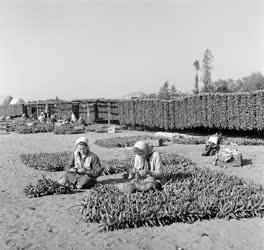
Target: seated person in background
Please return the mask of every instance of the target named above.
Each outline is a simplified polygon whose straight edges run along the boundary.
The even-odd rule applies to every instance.
[[[52,114],[50,118],[51,123],[56,123],[57,121],[57,119],[56,114]]]
[[[100,163],[99,159],[94,153],[90,152],[88,144],[88,138],[84,137],[81,137],[76,140],[76,144],[77,148],[66,170],[67,171],[63,177],[59,181],[60,184],[70,184],[79,189],[85,188],[89,188],[93,187],[96,183],[96,178],[100,176],[104,170]]]
[[[146,184],[150,183],[155,184],[159,184],[157,188],[161,188],[161,182],[163,178],[163,170],[164,164],[160,156],[159,152],[154,151],[152,147],[147,142],[143,141],[139,141],[134,145],[133,150],[135,154],[136,154],[134,162],[134,167],[132,171],[132,175],[134,174],[136,178],[134,183],[138,183],[143,186]],[[130,173],[129,179],[132,177]],[[151,185],[148,186],[151,187]]]
[[[26,120],[26,116],[24,112],[22,116],[21,115],[21,120]]]
[[[38,118],[39,121],[42,122],[46,122],[46,117],[44,113],[45,112],[41,112],[40,116]]]
[[[69,121],[76,123],[74,122],[78,122],[77,121],[76,117],[74,113],[72,113],[71,116],[71,120]]]

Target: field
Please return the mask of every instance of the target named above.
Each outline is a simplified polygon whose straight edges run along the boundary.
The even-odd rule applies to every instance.
[[[73,151],[75,139],[81,135],[55,135],[51,133],[41,134],[11,134],[0,135],[0,201],[0,249],[108,249],[178,249],[178,247],[185,249],[264,249],[263,231],[264,227],[264,219],[256,218],[252,219],[232,220],[219,219],[204,221],[199,221],[192,224],[175,223],[170,226],[119,230],[111,232],[103,232],[98,224],[87,224],[82,221],[79,208],[75,206],[89,191],[80,192],[72,194],[48,196],[40,198],[28,199],[23,192],[23,188],[31,182],[36,182],[43,174],[55,180],[59,178],[63,172],[49,172],[33,169],[26,166],[20,161],[19,156],[22,153]],[[213,157],[201,157],[205,145],[187,145],[169,144],[160,148],[161,151],[170,153],[174,152],[183,154],[196,162],[199,167],[208,166],[215,170],[221,170],[230,175],[235,175],[260,184],[264,185],[264,163],[263,146],[238,146],[243,155],[245,166],[238,168],[222,169],[211,166]],[[115,159],[124,159],[133,153],[127,148],[103,148],[94,144],[95,140],[119,136],[151,135],[153,133],[129,131],[124,131],[120,133],[114,134],[88,132],[87,134],[90,140],[91,150],[97,154],[102,160]],[[110,176],[102,176],[100,180],[106,180]]]

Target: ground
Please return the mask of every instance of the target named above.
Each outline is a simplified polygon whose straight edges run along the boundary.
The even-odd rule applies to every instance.
[[[120,230],[113,232],[102,232],[98,224],[85,224],[81,219],[79,209],[76,205],[89,191],[66,195],[57,195],[31,199],[25,197],[23,189],[26,185],[39,179],[43,173],[55,180],[61,176],[64,172],[50,173],[32,169],[22,164],[19,158],[19,153],[42,152],[52,152],[68,150],[74,150],[74,142],[79,135],[62,135],[44,134],[22,135],[10,133],[12,134],[0,134],[0,249],[77,249],[127,249],[161,249],[165,250],[181,248],[188,249],[240,249],[264,249],[264,241],[263,236],[264,220],[259,218],[238,220],[214,220],[198,222],[191,224],[176,223],[169,226]],[[223,169],[226,173],[242,177],[264,185],[264,161],[263,146],[243,146],[239,147],[246,161],[247,165],[241,168]],[[116,134],[110,134],[86,133],[90,140],[91,148],[101,159],[123,158],[131,154],[131,149],[104,149],[93,144],[96,139],[124,135],[137,135],[143,132],[127,131]],[[208,166],[213,169],[222,170],[211,165],[213,157],[201,157],[204,145],[168,145],[161,148],[162,151],[182,153],[190,158],[200,166]]]

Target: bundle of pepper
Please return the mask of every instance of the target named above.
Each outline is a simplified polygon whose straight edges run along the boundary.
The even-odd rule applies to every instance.
[[[56,194],[65,194],[72,193],[72,188],[69,186],[59,184],[59,183],[47,178],[43,175],[41,180],[40,178],[35,186],[34,186],[31,184],[27,185],[24,189],[24,192],[26,196],[30,198]]]
[[[84,221],[101,223],[105,230],[111,230],[134,227],[167,225],[176,222],[192,223],[199,220],[218,218],[224,218],[229,219],[234,218],[238,219],[240,218],[263,217],[264,213],[264,190],[263,186],[252,183],[248,183],[243,179],[233,176],[228,176],[219,172],[214,172],[208,169],[201,169],[194,166],[184,167],[174,166],[170,166],[171,171],[177,178],[171,180],[165,184],[162,191],[154,190],[147,192],[140,192],[127,195],[122,192],[117,188],[109,185],[103,186],[98,186],[93,189],[90,195],[83,199],[80,204],[82,214]]]

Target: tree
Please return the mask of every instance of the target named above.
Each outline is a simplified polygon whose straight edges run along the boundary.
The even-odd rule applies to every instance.
[[[235,83],[232,79],[224,80],[222,79],[220,79],[218,80],[214,82],[213,81],[212,87],[213,85],[213,92],[227,93],[231,93],[235,91],[236,88]]]
[[[204,83],[203,92],[210,92],[212,88],[210,87],[211,83],[211,74],[213,67],[213,58],[214,58],[210,50],[208,49],[207,48],[204,54],[202,70],[202,82]]]
[[[168,99],[173,99],[183,95],[183,93],[182,93],[176,89],[175,85],[174,84],[170,86],[169,91],[170,98]]]
[[[264,89],[264,76],[259,72],[255,72],[250,75],[237,80],[238,90],[240,92],[255,91],[260,89]]]
[[[161,87],[158,93],[158,98],[163,99],[170,99],[170,97],[169,84],[167,80]]]
[[[147,94],[147,98],[151,99],[155,99],[158,98],[156,93],[152,93],[148,95]]]
[[[195,68],[196,72],[195,77],[195,83],[193,91],[194,94],[198,94],[199,92],[199,83],[198,85],[199,81],[199,77],[200,65],[198,60],[196,60],[193,64]]]

